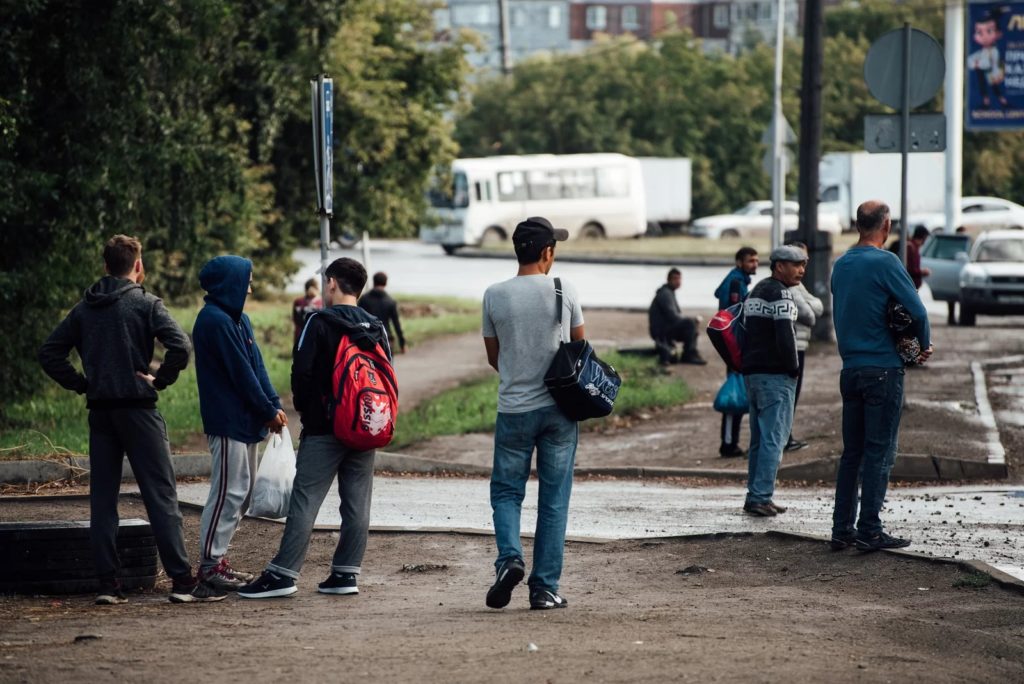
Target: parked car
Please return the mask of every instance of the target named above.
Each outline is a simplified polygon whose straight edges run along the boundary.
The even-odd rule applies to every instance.
[[[964,263],[959,279],[961,312],[960,323],[966,326],[975,325],[976,314],[1013,315],[1024,315],[1024,231],[990,231],[980,235],[972,248],[969,258],[964,255],[959,257]]]
[[[752,201],[731,214],[715,215],[696,219],[690,226],[689,235],[712,239],[729,238],[767,237],[771,232],[773,203],[769,201]],[[799,203],[792,201],[785,201],[783,209],[783,230],[795,230],[798,226]],[[819,230],[839,235],[841,229],[838,215],[831,212],[819,212]]]
[[[970,252],[970,237],[962,233],[947,234],[937,233],[930,236],[921,250],[921,267],[932,272],[925,278],[934,299],[941,301],[956,302],[960,299],[959,276],[964,264],[963,258]]]
[[[970,235],[975,236],[987,230],[1002,230],[1006,229],[1019,230],[1024,228],[1024,206],[1004,199],[993,197],[970,196],[962,198],[960,226]],[[937,212],[911,216],[909,227],[911,232],[918,226],[924,226],[931,232],[945,232],[945,213]]]

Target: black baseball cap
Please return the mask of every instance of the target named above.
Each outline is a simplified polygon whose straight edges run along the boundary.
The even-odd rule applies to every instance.
[[[528,248],[533,245],[546,246],[556,241],[564,241],[568,239],[568,231],[564,229],[557,229],[544,217],[529,217],[517,225],[513,234],[512,239],[514,246],[517,251]]]

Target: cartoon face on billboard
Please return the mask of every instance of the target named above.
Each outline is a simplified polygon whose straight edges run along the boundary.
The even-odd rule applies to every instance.
[[[965,81],[966,97],[966,127],[973,130],[1007,130],[1024,128],[1024,2],[1018,3],[968,3],[969,17]]]

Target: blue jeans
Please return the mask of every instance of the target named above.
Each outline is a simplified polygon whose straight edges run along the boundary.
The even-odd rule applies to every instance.
[[[792,426],[797,379],[783,374],[752,374],[745,377],[750,407],[750,445],[748,453],[748,477],[746,503],[751,504],[769,503],[773,497],[777,472]]]
[[[531,589],[544,589],[557,592],[562,568],[565,535],[575,456],[578,439],[578,424],[566,418],[555,405],[523,413],[498,413],[496,421],[494,454],[490,493],[498,554],[496,568],[509,559],[523,557],[520,539],[521,511],[533,453],[536,447],[539,487],[537,524],[535,533],[533,567],[528,582]]]
[[[842,433],[844,446],[837,475],[835,502],[833,521],[833,535],[846,536],[854,534],[854,522],[860,536],[868,537],[877,535],[883,530],[879,515],[886,494],[889,476],[895,460],[903,397],[904,369],[865,367],[843,370],[840,379],[840,389],[843,401]],[[859,471],[862,478],[860,516],[857,522],[857,488]]]

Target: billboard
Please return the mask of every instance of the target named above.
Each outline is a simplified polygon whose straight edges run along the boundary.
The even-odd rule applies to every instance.
[[[968,18],[965,73],[966,107],[965,125],[968,130],[1012,130],[1024,128],[1024,2],[1010,2],[982,3],[968,3]]]

